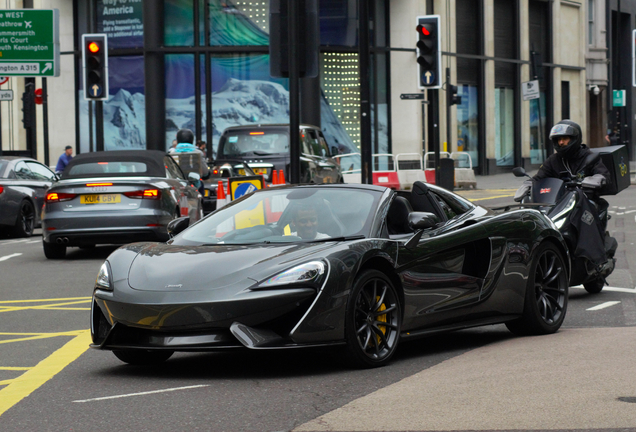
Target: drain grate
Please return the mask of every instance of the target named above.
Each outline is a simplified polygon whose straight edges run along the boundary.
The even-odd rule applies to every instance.
[[[617,400],[620,401],[630,403],[636,403],[636,397],[632,396],[633,397],[618,397]]]

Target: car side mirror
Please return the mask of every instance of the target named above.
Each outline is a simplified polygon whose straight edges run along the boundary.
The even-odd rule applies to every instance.
[[[195,183],[201,180],[201,176],[197,173],[193,172],[190,172],[188,175],[188,180],[191,182]]]
[[[433,213],[427,212],[411,212],[408,218],[408,222],[410,227],[415,230],[423,230],[434,227],[440,222],[439,217]]]
[[[514,169],[513,167],[512,173],[513,173],[515,177],[519,177],[530,176],[524,171],[526,170],[522,167],[515,167]]]
[[[190,223],[190,219],[187,215],[186,217],[181,217],[173,220],[168,223],[167,227],[167,231],[171,238],[188,228]]]

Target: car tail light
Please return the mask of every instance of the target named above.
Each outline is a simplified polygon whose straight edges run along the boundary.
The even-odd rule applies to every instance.
[[[149,199],[156,200],[161,197],[161,192],[156,189],[148,189],[144,190],[140,190],[122,193],[129,198],[140,199]]]
[[[89,183],[85,185],[88,187],[94,187],[107,186],[111,186],[114,184],[112,183]]]
[[[48,193],[46,196],[46,201],[47,203],[58,202],[68,201],[73,199],[77,196],[76,194],[62,193]]]
[[[3,193],[4,189],[4,187],[2,186],[0,186],[0,194]]]

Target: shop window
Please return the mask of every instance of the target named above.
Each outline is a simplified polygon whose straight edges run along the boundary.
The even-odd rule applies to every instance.
[[[357,16],[357,0],[320,0],[319,5],[320,31],[320,37],[321,45],[332,46],[347,46],[352,47],[357,46],[358,41]]]
[[[97,28],[97,33],[107,33],[109,49],[122,48],[132,48],[143,47],[143,4],[141,1],[137,2],[117,2],[117,4],[111,0],[97,0],[95,4],[96,8]]]
[[[531,164],[542,164],[546,157],[545,153],[546,121],[546,94],[542,91],[540,94],[540,98],[536,99],[530,100],[530,152]]]
[[[507,88],[504,87],[495,89],[495,154],[497,166],[512,166],[514,162],[514,91],[512,88]]]
[[[210,46],[260,46],[269,44],[269,0],[247,0],[234,2],[227,0],[208,0],[210,20]]]
[[[461,103],[457,107],[457,151],[469,153],[472,162],[472,166],[475,167],[479,166],[479,131],[478,88],[476,85],[458,84],[458,95],[461,96]],[[458,160],[462,162],[465,157]]]

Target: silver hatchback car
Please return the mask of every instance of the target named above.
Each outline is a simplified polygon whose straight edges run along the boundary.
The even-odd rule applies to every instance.
[[[50,259],[64,259],[67,247],[91,247],[97,244],[122,244],[140,241],[165,241],[169,239],[167,225],[173,219],[188,215],[192,224],[203,216],[201,196],[191,183],[199,178],[187,179],[171,156],[162,151],[144,150],[139,151],[112,151],[81,154],[72,159],[62,174],[61,180],[53,184],[46,195],[42,215],[43,247],[45,256]]]

